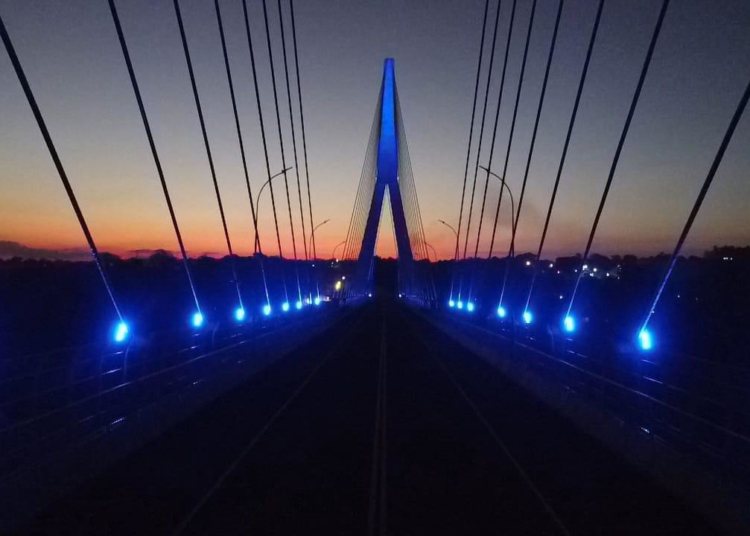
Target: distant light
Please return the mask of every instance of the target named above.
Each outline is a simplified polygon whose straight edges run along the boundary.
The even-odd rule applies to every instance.
[[[503,318],[504,318],[507,316],[507,312],[505,308],[503,306],[499,306],[497,309],[497,313],[498,317]]]
[[[301,310],[303,306],[303,302],[301,301],[297,301],[295,305],[295,306],[297,310]]]
[[[552,264],[551,262],[549,265],[549,268],[553,268],[554,266],[553,262]]]
[[[204,317],[201,312],[197,312],[195,313],[194,313],[191,320],[193,327],[198,328],[202,326],[204,322]]]
[[[122,321],[117,324],[115,329],[113,337],[115,342],[120,343],[124,341],[127,337],[129,332],[129,328],[126,322]]]
[[[473,312],[475,308],[475,307],[474,303],[469,301],[467,304],[467,311],[469,312]]]
[[[454,300],[450,299],[448,302],[448,306],[451,308],[455,307],[455,305],[456,305]]]
[[[337,281],[335,284],[335,290],[337,291],[341,290],[342,286],[342,282],[341,281]]]
[[[651,334],[648,330],[644,328],[639,332],[638,337],[639,345],[642,350],[647,351],[651,350],[653,347],[653,339]]]
[[[372,293],[368,293],[368,297],[372,298],[370,297],[372,297]]]
[[[610,273],[608,271],[606,274],[606,277],[610,277]]]
[[[586,264],[585,263],[582,267],[582,268],[585,272],[588,268],[588,265]]]
[[[459,309],[463,309],[464,304],[460,299],[457,303],[457,308]]]
[[[557,274],[560,274],[562,272],[559,270],[557,270]]]
[[[343,275],[341,279],[344,280],[347,278],[344,276]]]
[[[531,324],[532,320],[533,320],[533,316],[531,312],[527,310],[523,313],[522,317],[525,324]]]
[[[284,302],[282,305],[282,309],[284,312],[288,312],[290,308],[290,306],[289,302]]]
[[[577,273],[578,271],[578,269],[574,269],[574,272]]]
[[[319,306],[321,302],[321,298],[320,297],[316,297],[314,300],[314,305]]]
[[[235,311],[235,318],[238,322],[242,322],[245,318],[246,314],[244,308],[242,307],[238,307]]]
[[[271,314],[272,310],[270,304],[266,304],[265,306],[264,304],[262,311],[264,315],[264,316],[268,316]]]
[[[527,260],[525,263],[526,266],[531,266],[531,261]]]
[[[400,294],[399,292],[398,297],[401,298],[402,296],[401,292]]]
[[[566,332],[571,333],[575,331],[575,321],[573,317],[569,315],[568,315],[564,318],[563,325],[563,326]]]
[[[593,272],[597,272],[598,270],[598,268],[594,267],[593,270]]]
[[[564,298],[565,297],[561,294],[560,296],[559,294],[559,300],[563,300]]]

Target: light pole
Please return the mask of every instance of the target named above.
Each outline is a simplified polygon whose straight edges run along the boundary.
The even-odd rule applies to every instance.
[[[439,222],[450,229],[454,234],[456,237],[456,246],[454,251],[456,252],[456,257],[457,255],[459,243],[459,237],[457,232],[453,226],[449,224],[445,221],[440,219],[438,219],[438,223]]]
[[[335,260],[336,259],[335,254],[335,253],[338,248],[346,243],[346,240],[345,240],[341,242],[334,247],[331,257]]]
[[[437,255],[436,251],[433,246],[425,241],[424,240],[424,244],[428,247],[429,247],[431,251],[432,251],[435,258],[436,263],[437,261]],[[428,257],[428,262],[429,260],[429,255]]]
[[[327,219],[322,222],[316,225],[312,230],[310,236],[310,242],[311,244],[314,236],[314,234],[317,229],[330,221],[330,219]]]
[[[515,227],[515,205],[514,198],[512,192],[503,178],[499,176],[486,167],[480,165],[479,167],[484,170],[489,174],[501,181],[501,185],[506,189],[510,197],[511,201],[511,232],[513,232]]]
[[[272,180],[280,176],[293,168],[289,167],[277,173],[269,178],[261,187],[257,195],[256,200],[255,206],[256,210],[256,221],[260,221],[260,211],[259,213],[261,195],[266,186],[269,185]],[[258,240],[256,234],[255,252],[259,251],[258,250]]]

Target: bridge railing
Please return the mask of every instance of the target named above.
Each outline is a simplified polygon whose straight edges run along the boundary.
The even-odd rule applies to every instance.
[[[450,321],[471,330],[471,336],[475,343],[485,348],[496,348],[538,376],[562,385],[573,396],[584,397],[592,406],[608,411],[633,429],[653,440],[662,443],[750,491],[750,416],[745,406],[750,392],[745,381],[750,373],[745,369],[685,356],[664,353],[648,357],[628,355],[614,356],[582,351],[575,341],[568,339],[562,334],[543,334],[533,329],[526,329],[481,318],[461,319],[451,317]],[[707,378],[700,377],[706,371]]]
[[[87,345],[19,358],[5,359],[0,364],[5,374],[0,387],[0,483],[32,464],[53,457],[63,456],[66,451],[80,444],[112,431],[138,412],[161,399],[207,381],[218,371],[250,359],[260,351],[267,351],[265,344],[290,330],[296,331],[308,323],[320,321],[321,314],[303,314],[274,318],[244,325],[216,325],[213,330],[194,332],[177,330],[152,334],[147,341],[137,341],[125,348]],[[337,308],[332,303],[328,309],[329,314]]]

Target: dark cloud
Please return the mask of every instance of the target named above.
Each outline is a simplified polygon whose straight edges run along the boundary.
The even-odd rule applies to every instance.
[[[17,242],[11,241],[0,241],[0,259],[7,259],[15,257],[19,257],[27,259],[43,259],[54,260],[83,261],[91,259],[91,255],[90,250],[83,248],[50,249],[29,247]]]

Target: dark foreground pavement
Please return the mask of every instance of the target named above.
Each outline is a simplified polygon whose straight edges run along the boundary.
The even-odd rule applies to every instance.
[[[367,305],[320,338],[211,404],[124,460],[65,502],[57,505],[25,528],[24,534],[257,534],[262,535],[353,534],[715,534],[707,522],[605,449],[400,304],[386,299]]]

